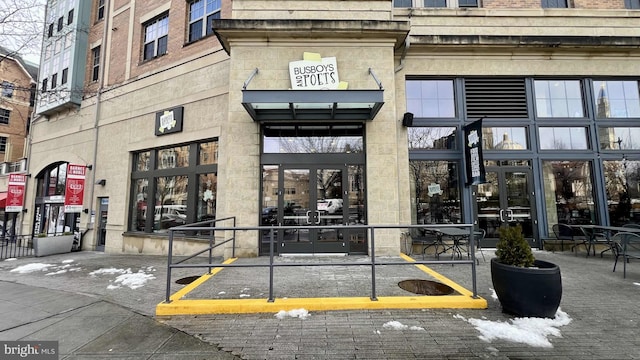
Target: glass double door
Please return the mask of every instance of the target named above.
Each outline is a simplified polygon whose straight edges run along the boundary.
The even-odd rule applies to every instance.
[[[365,224],[362,177],[362,166],[334,165],[318,165],[290,166],[263,166],[263,204],[261,225],[288,226],[292,228],[280,229],[276,228],[273,232],[263,232],[262,244],[269,242],[272,233],[276,244],[274,250],[280,253],[354,253],[367,251],[363,231],[344,229],[345,224]],[[300,225],[305,228],[293,228]]]
[[[482,244],[483,247],[494,247],[499,237],[499,231],[501,227],[521,225],[525,236],[532,247],[540,245],[535,243],[537,229],[536,225],[534,194],[530,167],[510,166],[508,167],[486,167],[486,183],[478,185],[475,198],[476,203],[478,227],[486,231],[485,239]]]

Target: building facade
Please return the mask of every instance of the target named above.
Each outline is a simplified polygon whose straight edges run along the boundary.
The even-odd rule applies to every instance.
[[[278,253],[370,253],[370,242],[365,231],[343,225],[388,225],[472,222],[494,240],[500,227],[521,224],[533,247],[542,247],[555,223],[622,223],[640,221],[640,61],[639,6],[636,0],[513,1],[413,0],[290,1],[238,0],[149,1],[103,0],[89,1],[48,1],[57,11],[46,18],[52,22],[50,59],[44,51],[40,83],[41,90],[30,149],[27,206],[35,209],[23,224],[23,233],[57,233],[72,230],[83,233],[83,248],[112,252],[162,254],[167,253],[167,229],[175,225],[233,217],[238,226],[279,225],[334,225],[343,229],[284,230],[270,233],[242,232],[237,235],[236,257],[264,255],[273,234]],[[473,185],[468,182],[462,129],[480,119],[486,182]],[[84,78],[81,88],[68,87],[81,98],[63,97],[50,86],[63,76],[64,46],[56,53],[57,32],[61,38],[72,37],[66,80]],[[79,206],[65,208],[69,165],[83,166],[85,186]],[[401,247],[399,228],[376,231],[376,254],[397,254]],[[209,244],[195,233],[181,239],[174,252],[188,254]],[[217,251],[230,257],[230,247]]]
[[[25,174],[26,166],[26,142],[34,104],[36,91],[36,80],[38,72],[37,66],[26,61],[16,52],[0,47],[0,155],[0,236],[4,236],[5,232],[15,233],[15,228],[17,213],[11,214],[4,211],[6,206],[9,174],[14,173]]]

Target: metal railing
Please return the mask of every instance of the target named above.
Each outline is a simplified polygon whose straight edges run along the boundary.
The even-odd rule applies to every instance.
[[[33,256],[34,254],[33,246],[32,241],[32,235],[8,235],[4,237],[0,236],[0,259],[4,259],[24,257]]]
[[[269,267],[269,302],[274,302],[274,268],[285,266],[371,266],[371,300],[376,301],[376,266],[387,265],[444,264],[457,264],[470,265],[472,286],[472,298],[478,298],[477,289],[475,248],[475,240],[473,224],[445,224],[423,225],[350,225],[328,226],[267,226],[239,227],[235,226],[235,217],[174,227],[169,229],[169,242],[166,293],[165,302],[171,303],[171,275],[173,269],[182,268],[207,268],[210,275],[213,268],[232,267]],[[275,232],[279,230],[300,230],[302,229],[315,229],[364,230],[369,234],[370,247],[369,262],[311,263],[307,262],[285,263],[274,263],[275,249]],[[453,253],[451,260],[420,260],[410,262],[378,261],[375,254],[376,242],[375,238],[376,230],[387,229],[400,229],[404,230],[413,229],[435,230],[450,227],[469,229],[468,244],[469,248],[468,259],[455,260]],[[235,257],[236,231],[255,231],[260,234],[268,231],[270,240],[269,264],[231,264],[213,263],[213,249],[230,242],[232,243],[232,257]],[[175,234],[189,232],[210,233],[209,240],[209,247],[173,263],[173,245]],[[208,262],[188,264],[184,262],[208,251]],[[215,235],[216,231],[232,231],[232,236],[215,244]],[[233,219],[233,226],[225,227],[215,226],[216,222],[227,221]]]

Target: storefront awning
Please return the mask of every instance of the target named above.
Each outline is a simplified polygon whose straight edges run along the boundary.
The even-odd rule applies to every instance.
[[[7,192],[0,192],[0,208],[5,208],[6,206]]]
[[[243,105],[254,121],[261,122],[280,121],[372,121],[384,103],[383,99],[384,91],[380,90],[243,90]]]

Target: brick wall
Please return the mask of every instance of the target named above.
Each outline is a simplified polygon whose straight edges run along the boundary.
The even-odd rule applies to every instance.
[[[24,140],[26,136],[26,128],[32,109],[29,104],[30,94],[31,79],[29,75],[25,73],[17,62],[10,58],[5,58],[0,61],[0,83],[7,81],[14,84],[14,90],[11,98],[5,97],[0,94],[0,108],[5,109],[10,111],[9,124],[0,124],[0,136],[7,138],[7,147],[11,147],[10,157],[6,161],[11,162],[16,161],[25,156],[24,151]],[[0,155],[0,162],[5,161],[5,153],[3,151]]]

